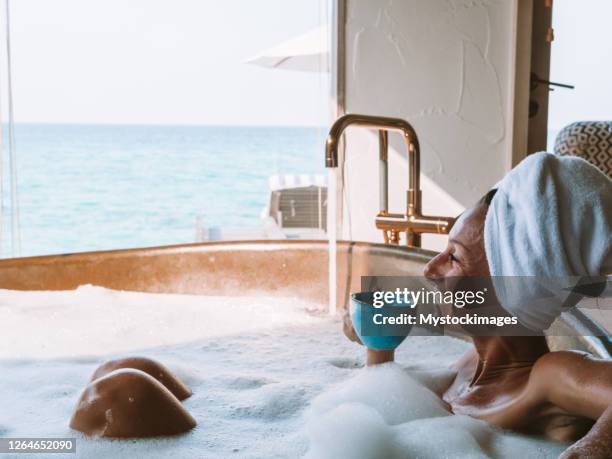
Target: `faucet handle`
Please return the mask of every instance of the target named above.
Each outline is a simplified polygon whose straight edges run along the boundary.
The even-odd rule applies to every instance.
[[[383,235],[385,244],[389,244],[398,245],[400,241],[400,234],[399,230],[392,229],[390,230],[383,230]]]

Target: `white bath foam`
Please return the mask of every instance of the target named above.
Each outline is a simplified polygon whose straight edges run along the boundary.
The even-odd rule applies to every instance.
[[[373,459],[393,459],[401,457],[393,429],[386,422],[377,410],[365,404],[348,402],[340,405],[311,419],[307,426],[310,439],[310,448],[304,459],[348,458]]]
[[[416,419],[450,415],[439,397],[407,374],[405,370],[396,364],[386,364],[373,367],[365,368],[353,378],[334,390],[320,395],[312,402],[310,415],[314,418],[338,406],[348,403],[359,403],[375,409],[386,423],[390,425],[400,424]],[[414,400],[419,400],[416,404]]]
[[[395,431],[395,438],[398,449],[410,452],[411,457],[426,457],[430,458],[445,457],[459,457],[467,459],[485,459],[490,457],[481,445],[493,441],[491,428],[485,422],[458,415],[434,419],[423,419],[407,423],[397,427]]]
[[[568,445],[530,437],[497,429],[485,422],[464,415],[455,415],[442,418],[433,418],[414,421],[396,427],[396,442],[401,450],[410,452],[409,457],[433,458],[442,457],[485,458],[490,457],[502,459],[529,459],[556,458]]]
[[[447,379],[447,372],[437,370],[409,369],[393,363],[365,369],[358,374],[316,397],[306,415],[310,444],[307,459],[330,459],[340,457],[348,459],[405,458],[463,458],[467,459],[496,458],[555,458],[565,449],[566,445],[499,430],[485,422],[461,415],[452,415],[444,409],[441,400],[420,381],[432,383],[432,389],[436,389],[435,376]],[[378,455],[377,450],[383,451],[385,455]]]
[[[410,450],[427,452],[428,441],[438,443],[447,433],[456,443],[469,442],[469,429],[462,424],[452,424],[453,415],[418,420],[401,399],[402,384],[428,402],[413,409],[422,416],[440,415],[438,400],[399,369],[379,369],[385,380],[380,381],[372,369],[363,370],[365,350],[341,335],[339,322],[306,312],[314,306],[287,298],[226,298],[198,296],[136,294],[86,287],[74,292],[0,292],[0,435],[16,437],[77,437],[77,458],[293,458],[321,451],[320,456],[349,447],[353,457],[387,457],[375,453],[389,451],[401,457],[414,457]],[[193,431],[177,437],[140,440],[89,439],[67,428],[69,419],[79,395],[96,367],[107,359],[128,355],[141,355],[157,359],[174,371],[195,393],[183,403],[199,424]],[[445,369],[469,347],[464,341],[441,337],[421,337],[407,339],[397,351],[398,364],[435,392],[452,374]],[[517,448],[524,457],[547,457],[524,453],[550,449],[550,445],[510,435],[498,435],[495,449],[482,449],[494,457]],[[346,386],[353,389],[344,389],[345,399],[336,406],[329,394]],[[421,423],[421,433],[415,438],[404,431],[404,427]],[[427,431],[426,422],[451,422],[435,426],[436,432]],[[384,398],[383,386],[394,398]],[[390,425],[386,419],[401,424]]]
[[[286,298],[266,297],[205,297],[193,295],[151,294],[128,292],[120,292],[93,286],[82,286],[74,291],[58,292],[14,292],[0,289],[0,357],[20,358],[37,357],[70,357],[129,351],[147,347],[185,343],[205,337],[221,336],[263,329],[270,329],[289,324],[307,324],[317,322],[317,318],[303,312],[315,306],[296,299],[288,302]]]

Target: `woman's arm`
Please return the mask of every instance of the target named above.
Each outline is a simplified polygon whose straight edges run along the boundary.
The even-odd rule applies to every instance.
[[[561,458],[566,459],[582,457],[597,458],[612,458],[612,361],[594,358],[587,354],[578,352],[551,352],[538,360],[533,370],[533,375],[537,380],[545,396],[550,402],[571,414],[582,416],[596,420],[596,422],[587,435],[564,452]]]
[[[594,459],[607,459],[612,458],[612,405],[601,415],[596,423],[591,429],[588,434],[569,448],[561,455],[559,459],[578,459],[587,457]]]
[[[560,352],[551,352],[541,357],[536,363],[533,370],[533,377],[536,378],[547,399],[553,404],[574,415],[582,416],[596,420],[612,405],[612,360],[595,358],[586,353],[573,351],[562,351]]]

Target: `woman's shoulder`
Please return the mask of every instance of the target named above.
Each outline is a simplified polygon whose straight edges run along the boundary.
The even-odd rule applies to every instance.
[[[576,390],[580,390],[581,386],[590,382],[593,378],[600,379],[602,374],[608,374],[612,378],[612,360],[598,358],[587,352],[569,350],[571,351],[555,351],[544,354],[535,362],[530,375],[529,385],[542,390],[542,394],[548,397],[564,396]]]
[[[581,367],[597,361],[604,361],[587,352],[572,350],[565,350],[563,351],[552,351],[544,354],[535,362],[533,370],[540,372],[556,372],[560,370],[565,371],[570,371],[577,367]]]

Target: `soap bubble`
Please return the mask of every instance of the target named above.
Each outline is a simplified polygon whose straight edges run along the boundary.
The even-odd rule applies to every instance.
[[[323,414],[316,422],[311,422],[308,427],[308,431],[311,441],[311,447],[305,458],[310,459],[335,459],[339,458],[354,459],[375,459],[384,458],[391,459],[400,458],[397,447],[394,442],[395,435],[393,429],[386,423],[381,415],[373,408],[361,403],[345,403]]]
[[[524,458],[556,458],[566,446],[561,444],[500,430],[483,421],[462,415],[451,415],[441,398],[425,386],[433,387],[439,394],[443,392],[442,385],[436,379],[445,380],[448,384],[453,381],[448,370],[406,370],[395,363],[360,369],[356,375],[316,397],[312,402],[306,416],[306,429],[310,444],[306,459],[344,458],[351,459],[447,458],[478,459],[491,457],[503,459]]]
[[[322,394],[313,400],[311,407],[311,416],[324,413],[345,403],[357,402],[375,408],[387,424],[393,425],[407,422],[416,419],[449,415],[439,397],[422,385],[417,382],[403,369],[398,365],[391,363],[365,368],[347,382],[330,391]]]

